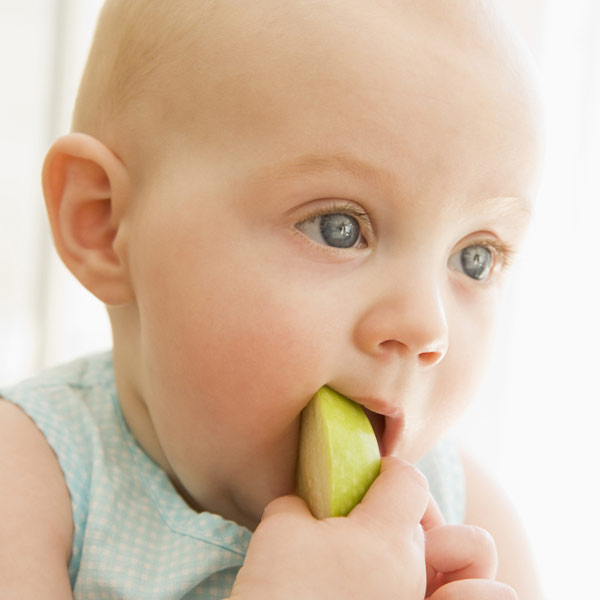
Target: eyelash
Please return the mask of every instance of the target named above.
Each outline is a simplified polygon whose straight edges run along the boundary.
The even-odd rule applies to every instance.
[[[372,245],[375,238],[375,232],[371,220],[366,212],[355,205],[350,203],[334,203],[326,207],[316,209],[307,214],[297,221],[297,224],[323,216],[340,213],[349,215],[355,218],[361,226],[361,233],[368,247]],[[516,252],[510,245],[500,240],[487,238],[488,239],[473,240],[463,246],[458,252],[472,246],[480,246],[491,250],[496,259],[492,272],[499,268],[503,271],[509,270],[515,262]],[[296,229],[298,235],[304,235],[300,230]]]
[[[361,226],[361,234],[369,248],[375,239],[375,232],[371,220],[366,212],[353,204],[347,203],[334,203],[326,207],[315,209],[304,216],[295,223],[297,225],[310,219],[316,219],[322,216],[337,214],[345,214],[355,218]],[[297,228],[296,230],[299,234],[304,235]]]
[[[510,269],[514,263],[516,253],[510,245],[498,240],[487,239],[485,240],[477,240],[470,242],[463,247],[460,251],[472,246],[480,246],[492,250],[492,253],[499,258],[500,265],[503,270]]]

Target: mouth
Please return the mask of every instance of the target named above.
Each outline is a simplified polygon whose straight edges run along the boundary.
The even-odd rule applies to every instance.
[[[362,408],[370,422],[378,442],[380,454],[384,457],[384,450],[385,452],[384,444],[385,422],[386,419],[384,415],[373,412],[363,406]]]
[[[404,426],[404,420],[401,415],[389,416],[375,412],[362,405],[363,410],[370,422],[376,437],[379,447],[380,455],[383,457],[393,455],[397,451]]]

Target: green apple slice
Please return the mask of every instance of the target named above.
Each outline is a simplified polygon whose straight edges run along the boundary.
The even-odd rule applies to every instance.
[[[324,385],[313,397],[302,413],[297,471],[297,492],[307,503],[314,516],[320,519],[337,516],[346,516],[362,498],[379,473],[381,460],[377,439],[367,416],[359,405]]]

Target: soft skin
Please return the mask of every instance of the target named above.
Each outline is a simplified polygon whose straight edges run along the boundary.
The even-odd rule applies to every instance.
[[[180,83],[180,97],[199,100],[195,113],[190,106],[187,130],[163,131],[157,156],[130,189],[116,227],[115,248],[127,275],[133,301],[111,311],[115,337],[116,366],[124,412],[136,436],[196,505],[254,527],[269,499],[292,490],[299,414],[316,389],[326,384],[373,410],[397,417],[402,432],[387,444],[386,452],[413,462],[424,454],[464,411],[483,372],[506,271],[500,256],[488,281],[476,281],[455,267],[456,254],[473,243],[505,245],[517,250],[528,220],[536,153],[536,124],[522,82],[484,47],[438,27],[420,15],[385,6],[378,9],[359,2],[345,4],[343,20],[324,2],[304,11],[302,2],[271,18],[294,20],[294,28],[277,27],[256,37],[248,21],[264,17],[257,7],[234,12],[222,25],[229,35],[215,35],[214,43],[228,58],[213,74],[215,81],[190,77]],[[330,248],[298,230],[298,224],[322,210],[359,212],[364,245],[349,249]],[[224,39],[238,39],[238,45],[222,49]]]
[[[61,257],[82,283],[108,305],[114,334],[115,371],[124,416],[141,445],[165,470],[191,507],[219,513],[254,530],[271,500],[293,492],[300,413],[316,390],[327,384],[377,414],[386,456],[413,462],[426,453],[464,412],[483,374],[511,256],[518,252],[529,218],[539,152],[537,107],[525,60],[495,17],[479,2],[301,2],[279,4],[222,2],[198,44],[189,44],[184,70],[172,64],[160,93],[137,100],[127,128],[97,124],[56,141],[44,165],[44,188],[55,241]],[[335,248],[325,244],[312,227],[324,213],[347,213],[360,225],[361,237],[353,248]],[[488,277],[477,281],[463,269],[460,252],[472,246],[488,248],[494,264]],[[214,64],[200,51],[209,47]],[[418,529],[423,512],[410,524]]]

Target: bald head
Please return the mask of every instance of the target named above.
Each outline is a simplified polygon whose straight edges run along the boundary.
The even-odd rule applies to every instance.
[[[107,0],[102,8],[97,25],[94,39],[80,86],[73,116],[73,130],[101,136],[108,134],[114,126],[113,121],[118,121],[119,128],[126,124],[126,117],[142,109],[146,103],[145,96],[161,96],[165,93],[164,85],[176,74],[182,76],[192,57],[196,59],[200,56],[197,50],[201,37],[216,3],[211,0],[196,1],[190,0]]]
[[[492,3],[486,0],[302,0],[241,2],[233,0],[108,0],[102,10],[75,108],[72,129],[94,135],[120,154],[135,153],[145,130],[154,128],[143,142],[147,147],[157,140],[156,126],[186,128],[190,121],[211,121],[214,110],[251,111],[252,102],[248,98],[260,85],[264,89],[287,85],[282,75],[301,70],[317,74],[325,85],[356,65],[355,55],[378,63],[378,53],[397,53],[405,58],[404,70],[388,76],[423,78],[418,57],[430,55],[448,65],[448,76],[457,80],[474,77],[484,83],[491,64],[504,71],[501,78],[490,76],[489,85],[507,93],[533,96],[528,82],[529,70],[522,49]],[[258,111],[264,109],[265,97],[256,103]]]

